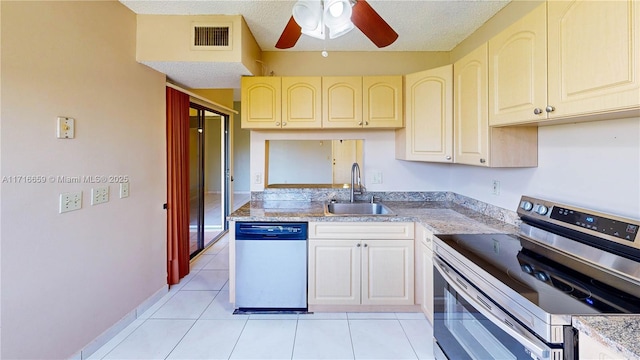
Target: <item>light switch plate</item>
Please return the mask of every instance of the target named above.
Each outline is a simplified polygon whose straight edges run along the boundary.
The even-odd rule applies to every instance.
[[[125,198],[129,196],[129,182],[122,182],[124,183],[120,183],[119,196],[121,198]]]
[[[62,139],[73,139],[75,135],[75,122],[74,118],[66,117],[57,117],[57,138]]]
[[[109,187],[107,186],[105,187],[93,188],[91,191],[92,198],[91,201],[91,205],[95,205],[108,202],[109,200]]]
[[[60,194],[59,213],[63,213],[67,212],[81,209],[82,205],[82,192],[68,193],[64,193]]]

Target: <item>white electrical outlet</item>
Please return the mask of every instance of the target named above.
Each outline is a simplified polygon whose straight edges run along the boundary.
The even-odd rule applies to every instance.
[[[493,195],[499,195],[500,193],[500,181],[496,180],[493,180],[493,187],[492,189]]]
[[[92,188],[91,191],[91,205],[95,205],[108,202],[109,200],[109,188],[107,185],[106,187]]]
[[[262,173],[257,173],[255,174],[254,175],[254,183],[257,184],[261,184],[262,182]]]
[[[120,183],[120,190],[119,188],[120,195],[119,193],[120,198],[125,198],[129,196],[129,182],[122,182],[124,183]]]
[[[375,172],[374,174],[373,172],[372,184],[382,184],[382,172]]]
[[[66,117],[57,117],[57,138],[62,139],[73,139],[75,134],[74,118]]]
[[[82,205],[82,192],[68,193],[61,193],[59,199],[60,199],[59,206],[59,213],[63,213],[67,212],[81,209]]]

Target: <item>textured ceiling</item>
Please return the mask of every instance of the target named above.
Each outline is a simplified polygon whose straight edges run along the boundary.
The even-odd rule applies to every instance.
[[[431,0],[368,0],[369,4],[379,13],[400,36],[391,46],[379,49],[356,28],[347,34],[337,39],[323,41],[303,35],[294,48],[285,51],[320,51],[324,48],[331,51],[449,51],[473,32],[509,2],[508,0],[497,1],[479,0],[437,1]],[[137,14],[193,15],[242,15],[246,21],[262,51],[282,51],[274,47],[291,14],[291,10],[295,1],[253,0],[214,1],[198,0],[122,0],[120,1]]]
[[[399,35],[398,39],[388,47],[379,49],[356,28],[340,38],[329,40],[321,40],[302,35],[294,47],[286,50],[275,49],[275,45],[291,15],[291,10],[296,1],[282,0],[241,0],[221,1],[199,0],[119,0],[137,14],[188,15],[242,15],[247,23],[258,44],[263,51],[382,51],[449,51],[473,32],[507,4],[510,0],[493,1],[483,0],[366,0],[378,13]],[[238,88],[240,75],[248,75],[248,71],[240,64],[217,63],[213,64],[190,64],[183,62],[158,62],[146,64],[166,74],[170,79],[192,88]]]

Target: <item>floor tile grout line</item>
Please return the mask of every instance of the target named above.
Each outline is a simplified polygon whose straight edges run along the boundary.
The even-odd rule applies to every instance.
[[[416,350],[414,345],[411,341],[404,326],[403,327],[402,320],[401,322],[399,318],[398,320],[399,324],[404,334],[416,357],[416,359],[420,359],[420,358]]]
[[[291,354],[290,359],[292,360],[294,359],[294,355],[296,342],[298,332],[299,320],[299,316],[296,320],[296,324],[294,334],[293,345],[291,349]]]
[[[348,319],[348,313],[347,316],[347,320],[346,318],[348,328],[349,330],[350,344],[351,342],[352,358],[355,359],[356,359],[355,351],[355,347],[353,342],[353,338],[351,326],[351,321],[352,320]]]
[[[99,359],[104,359],[117,348],[146,322],[149,318],[145,319],[137,326],[126,336],[120,341],[116,344],[105,354]],[[123,330],[120,331],[124,331],[124,328]]]
[[[183,335],[180,339],[175,345],[167,354],[164,358],[166,360],[175,350],[178,346],[184,339],[189,332],[195,325],[197,321],[197,319],[195,319],[189,328]]]
[[[230,353],[229,352],[228,360],[230,360],[233,354],[236,349],[240,339],[245,330],[249,320],[249,318],[246,318],[243,326]]]

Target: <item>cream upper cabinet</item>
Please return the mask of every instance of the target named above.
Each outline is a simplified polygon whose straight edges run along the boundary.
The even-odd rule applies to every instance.
[[[322,77],[323,102],[322,121],[322,126],[326,128],[351,128],[362,127],[362,77],[357,76],[353,77]]]
[[[489,45],[489,125],[501,125],[546,119],[545,109],[547,102],[547,42],[546,19],[546,4],[542,3],[534,10],[491,39]]]
[[[282,95],[282,127],[299,129],[304,128],[320,128],[322,124],[322,119],[321,115],[322,107],[322,96],[321,77],[281,77]]]
[[[640,115],[640,37],[637,30],[640,26],[640,4],[634,0],[604,1],[575,0],[571,1],[548,1],[497,35],[489,41],[489,123],[493,126],[533,123],[552,124],[570,121],[584,121]]]
[[[548,1],[548,85],[550,118],[573,116],[640,108],[640,4],[637,0],[615,1],[596,1],[579,0],[575,1]],[[635,116],[640,115],[640,111],[634,111]]]
[[[362,126],[366,128],[401,128],[403,125],[403,83],[402,76],[366,76],[362,78],[363,92],[363,122]]]
[[[241,82],[241,128],[273,129],[281,127],[281,79],[278,77],[242,77]]]
[[[453,64],[442,67],[411,74],[405,76],[405,112],[406,118],[405,127],[397,130],[395,140],[397,159],[405,160],[439,162],[453,162]]]
[[[519,127],[489,128],[487,92],[488,72],[487,60],[488,56],[488,47],[485,43],[454,63],[454,148],[455,152],[454,159],[456,163],[480,166],[495,167],[532,167],[537,166],[537,127]]]
[[[487,103],[487,44],[484,44],[454,63],[454,114],[455,148],[455,161],[458,163],[489,166],[489,133]]]

